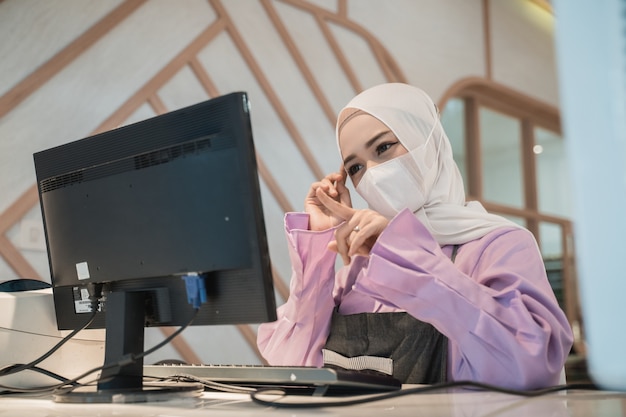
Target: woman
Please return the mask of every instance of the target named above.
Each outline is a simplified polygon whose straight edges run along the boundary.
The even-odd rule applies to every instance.
[[[356,96],[339,114],[336,132],[343,169],[312,184],[305,201],[305,213],[286,213],[285,224],[293,270],[288,301],[278,309],[278,321],[259,326],[258,347],[271,364],[320,366],[346,358],[358,357],[376,364],[405,383],[432,383],[456,380],[471,380],[525,390],[557,384],[572,343],[572,332],[548,282],[541,255],[532,233],[501,217],[487,213],[478,202],[466,202],[461,176],[453,159],[450,143],[439,121],[435,104],[421,89],[396,83],[375,86]],[[354,210],[345,183],[347,175],[370,208]],[[336,253],[342,257],[344,266],[335,271]]]

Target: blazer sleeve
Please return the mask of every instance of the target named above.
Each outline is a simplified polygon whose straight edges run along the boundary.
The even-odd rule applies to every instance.
[[[321,350],[328,336],[332,313],[335,306],[333,293],[336,254],[326,248],[328,244],[333,238],[334,229],[323,231],[308,231],[308,215],[304,213],[287,213],[285,219],[285,229],[292,268],[289,299],[277,309],[277,318],[275,322],[260,324],[257,334],[257,345],[264,358],[272,365],[293,365],[322,366]]]
[[[546,275],[544,264],[534,237],[527,230],[514,227],[491,233],[481,239],[460,246],[455,264],[444,254],[438,244],[419,220],[406,209],[392,221],[378,239],[371,251],[368,266],[359,272],[352,289],[405,310],[418,319],[432,324],[449,339],[448,376],[453,380],[474,380],[512,388],[527,389],[558,384],[560,375],[573,341],[571,328],[555,297]]]

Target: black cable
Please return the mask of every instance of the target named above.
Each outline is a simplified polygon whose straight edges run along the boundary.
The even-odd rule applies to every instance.
[[[598,390],[598,387],[593,384],[574,384],[558,385],[536,390],[516,390],[473,381],[455,381],[453,382],[436,384],[405,389],[377,394],[367,394],[345,400],[304,402],[278,402],[288,396],[285,392],[279,389],[265,389],[259,390],[250,394],[252,401],[260,405],[278,408],[315,408],[348,406],[372,402],[409,395],[419,394],[428,392],[439,391],[457,387],[474,388],[479,388],[483,390],[508,394],[526,397],[536,397],[560,391],[577,389],[592,390]],[[283,396],[278,400],[264,400],[258,397],[264,394],[279,394]]]
[[[55,379],[62,382],[65,384],[69,383],[67,378],[45,369],[35,366],[28,369],[29,371],[36,372],[40,373],[50,378]],[[16,394],[15,390],[21,388],[17,388],[10,386],[0,384],[0,396],[5,395]],[[80,385],[81,384],[73,383],[76,385]]]
[[[200,308],[195,308],[194,313],[188,322],[182,326],[180,328],[158,344],[140,354],[136,356],[136,360],[142,358],[150,354],[159,349],[167,344],[191,325],[197,316],[199,312]]]
[[[87,328],[94,320],[99,309],[102,295],[102,286],[98,284],[89,285],[89,292],[91,304],[91,315],[83,326],[74,330],[60,341],[56,345],[41,356],[27,364],[15,364],[3,367],[0,371],[0,377],[11,375],[23,371],[33,369],[38,364],[48,358],[81,331]]]
[[[56,345],[41,356],[27,364],[16,364],[8,365],[0,369],[0,377],[11,375],[22,371],[31,369],[49,357],[70,340],[78,333],[88,327],[92,323],[96,316],[96,310],[94,310],[92,314],[83,326],[73,331],[56,344]]]
[[[124,366],[148,355],[159,349],[170,342],[190,325],[195,319],[200,309],[195,309],[194,313],[188,322],[182,326],[176,331],[159,343],[147,350],[136,355],[128,355],[123,359],[117,362],[103,365],[89,370],[74,378],[70,379],[64,379],[64,382],[57,384],[28,388],[0,386],[0,387],[11,393],[47,394],[59,392],[69,392],[78,387],[87,385],[77,382],[94,373],[119,367]]]
[[[194,313],[187,323],[186,323],[173,333],[162,341],[151,348],[137,355],[128,355],[123,359],[117,362],[110,364],[106,364],[88,371],[70,380],[65,384],[60,384],[51,389],[55,391],[62,389],[70,389],[63,392],[68,392],[77,387],[67,387],[68,384],[74,383],[95,372],[108,370],[117,367],[125,366],[152,353],[171,342],[176,337],[192,324],[198,314],[199,309],[194,309]]]
[[[51,371],[44,368],[41,368],[37,366],[33,366],[28,369],[28,371],[39,373],[52,379],[55,379],[61,382],[65,382],[68,381],[68,378],[62,376],[56,373]]]
[[[157,378],[158,380],[163,381],[186,382],[193,382],[202,384],[206,388],[218,391],[232,393],[238,393],[251,394],[258,390],[257,389],[240,385],[235,385],[213,381],[209,379],[197,377],[193,375],[185,374],[175,374],[170,377],[164,378]]]

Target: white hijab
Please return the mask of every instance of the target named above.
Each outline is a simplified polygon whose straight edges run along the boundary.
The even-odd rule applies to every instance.
[[[520,227],[519,225],[502,217],[488,213],[478,201],[466,202],[462,177],[454,160],[449,139],[440,123],[437,109],[430,97],[421,89],[401,83],[390,83],[376,86],[364,91],[351,100],[339,114],[337,126],[337,142],[341,124],[358,109],[377,118],[389,128],[408,151],[414,150],[425,145],[424,152],[436,165],[433,177],[421,185],[425,191],[426,203],[414,213],[430,232],[440,245],[461,244],[477,239],[498,228],[505,227]],[[415,162],[419,164],[424,162],[414,158]],[[432,134],[431,141],[426,139]]]

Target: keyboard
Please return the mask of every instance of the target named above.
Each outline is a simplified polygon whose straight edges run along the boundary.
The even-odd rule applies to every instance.
[[[230,365],[203,365],[160,364],[156,365],[144,365],[144,376],[167,379],[180,375],[187,375],[203,380],[236,386],[254,388],[279,388],[293,394],[312,395],[356,395],[397,390],[401,388],[401,382],[392,376],[370,371],[360,371],[326,367],[322,368],[301,366]]]

